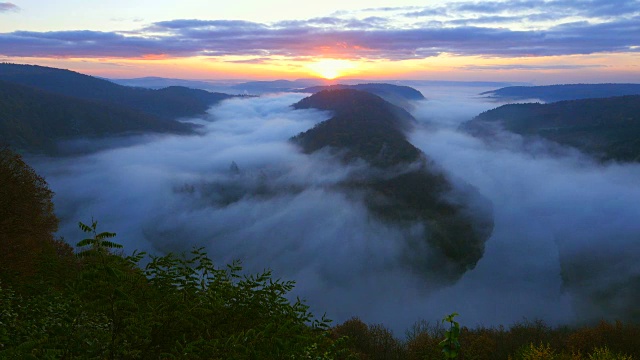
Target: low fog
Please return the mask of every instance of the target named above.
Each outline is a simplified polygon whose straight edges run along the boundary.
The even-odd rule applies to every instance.
[[[542,319],[551,324],[566,324],[622,315],[640,275],[640,264],[632,260],[640,253],[640,205],[640,165],[598,164],[570,149],[560,149],[545,142],[526,141],[514,135],[505,135],[499,142],[487,143],[457,131],[458,124],[499,105],[476,96],[487,88],[419,88],[429,100],[417,103],[412,111],[420,124],[408,139],[454,178],[471,184],[494,203],[495,231],[487,242],[484,257],[453,286],[437,286],[408,270],[401,261],[408,242],[420,229],[394,227],[371,218],[359,196],[335,189],[337,183],[364,170],[363,164],[341,165],[327,154],[302,155],[287,139],[330,117],[330,113],[311,110],[293,110],[289,106],[305,96],[295,93],[225,101],[209,110],[209,118],[197,121],[204,126],[201,136],[145,136],[129,142],[117,140],[120,147],[80,157],[28,159],[55,192],[56,211],[61,219],[60,235],[73,245],[83,237],[76,222],[98,220],[100,231],[113,231],[129,253],[135,249],[156,253],[188,251],[202,245],[220,266],[239,258],[248,273],[271,268],[276,277],[298,282],[292,295],[304,298],[318,317],[324,313],[339,323],[355,315],[370,323],[383,323],[399,334],[420,319],[435,321],[456,310],[464,326],[510,324],[523,319]],[[616,294],[613,298],[592,297],[604,291]]]

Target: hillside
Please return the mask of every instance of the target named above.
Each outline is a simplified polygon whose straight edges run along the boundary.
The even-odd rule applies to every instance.
[[[405,111],[370,93],[349,89],[323,91],[302,100],[293,106],[297,109],[314,108],[334,111],[334,117],[291,139],[307,154],[327,148],[342,161],[348,163],[359,159],[367,162],[372,170],[368,174],[351,179],[343,184],[345,190],[364,193],[364,200],[369,211],[374,215],[394,226],[405,227],[415,225],[423,227],[424,231],[418,244],[408,244],[405,262],[417,273],[427,276],[434,274],[448,281],[454,280],[473,267],[483,255],[485,242],[492,232],[493,222],[490,203],[468,184],[453,185],[450,179],[430,162],[422,152],[407,141],[404,133],[415,120]]]
[[[298,92],[309,93],[317,93],[324,90],[353,89],[356,90],[365,91],[376,95],[397,106],[403,107],[407,107],[410,101],[426,100],[421,92],[411,87],[382,83],[366,83],[368,84],[347,85],[341,84],[325,86],[319,86],[309,87],[298,91]]]
[[[111,78],[105,79],[114,83],[125,86],[134,87],[140,87],[152,89],[160,89],[173,86],[177,86],[195,89],[200,89],[210,91],[214,91],[223,86],[219,86],[213,82],[193,80],[156,77],[142,77],[138,78]]]
[[[3,63],[0,66],[0,80],[32,87],[42,90],[79,99],[98,101],[132,109],[143,112],[153,116],[171,120],[182,117],[191,117],[204,114],[210,106],[222,100],[233,97],[227,94],[216,93],[176,86],[157,90],[122,86],[109,81],[67,70],[31,65],[23,65]]]
[[[512,100],[519,100],[538,99],[545,102],[551,102],[592,98],[604,98],[629,95],[640,95],[640,84],[566,84],[564,85],[534,86],[516,86],[506,87],[496,90],[480,93],[491,97]]]
[[[389,167],[402,162],[412,162],[418,160],[421,152],[406,140],[403,132],[411,128],[415,120],[408,112],[387,102],[380,97],[362,91],[350,90],[326,90],[320,93],[302,100],[294,105],[295,109],[317,108],[323,110],[331,110],[335,112],[335,116],[329,121],[322,122],[312,129],[299,135],[294,138],[302,147],[306,153],[311,153],[326,146],[349,150],[344,155],[346,160],[353,158],[361,158],[378,167]]]
[[[499,128],[529,137],[541,137],[565,145],[574,147],[601,160],[640,161],[640,95],[597,99],[589,99],[566,101],[548,104],[515,104],[505,105],[483,113],[461,127],[467,131],[479,136],[489,137]]]
[[[97,137],[110,135],[148,132],[173,133],[188,133],[192,131],[190,125],[159,118],[126,108],[98,102],[78,99],[51,93],[16,84],[0,81],[0,143],[9,144],[12,148],[22,151],[53,154],[57,152],[56,141],[80,137]]]

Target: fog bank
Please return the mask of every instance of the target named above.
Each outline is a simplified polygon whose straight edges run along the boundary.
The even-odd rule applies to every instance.
[[[282,94],[257,98],[226,100],[210,110],[201,136],[155,136],[121,147],[79,157],[58,159],[40,158],[28,160],[45,177],[55,194],[56,211],[62,220],[60,234],[72,245],[82,238],[76,222],[98,219],[100,230],[114,232],[128,251],[136,249],[158,253],[188,251],[194,246],[204,246],[219,266],[239,258],[250,273],[270,267],[276,276],[297,281],[294,294],[306,299],[315,314],[324,314],[339,322],[358,315],[366,322],[383,322],[399,335],[418,319],[437,320],[456,310],[464,326],[509,324],[524,318],[540,318],[552,324],[570,323],[610,311],[606,301],[594,307],[589,294],[613,284],[625,284],[640,273],[639,266],[630,260],[640,254],[639,237],[640,165],[599,165],[573,151],[547,151],[549,144],[526,142],[516,136],[506,135],[501,143],[488,144],[457,131],[457,124],[498,105],[476,96],[484,88],[419,88],[429,100],[417,104],[413,112],[420,124],[409,140],[451,175],[474,186],[494,203],[495,230],[477,267],[452,286],[440,287],[410,272],[401,260],[411,239],[422,235],[419,227],[399,228],[371,218],[359,195],[342,191],[335,186],[348,177],[367,171],[363,164],[341,165],[324,153],[302,155],[287,139],[330,117],[330,113],[311,110],[292,110],[289,106],[305,95]],[[576,273],[584,263],[600,264]],[[623,260],[620,266],[610,266],[612,258]]]

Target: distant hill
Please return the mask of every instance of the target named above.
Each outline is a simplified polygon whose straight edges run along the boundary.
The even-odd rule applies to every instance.
[[[148,132],[173,133],[192,133],[192,125],[164,119],[126,108],[89,100],[83,100],[47,92],[29,87],[3,81],[0,81],[0,143],[8,144],[16,150],[37,153],[57,154],[56,141],[82,137],[98,137],[119,134],[127,134]]]
[[[302,88],[313,86],[321,85],[326,83],[326,81],[321,79],[299,79],[294,81],[286,80],[260,81],[251,81],[229,86],[233,89],[238,92],[258,95],[267,93],[288,92],[292,92]]]
[[[483,81],[458,81],[436,80],[401,80],[399,81],[393,81],[396,83],[400,83],[408,86],[441,87],[454,87],[458,86],[463,87],[491,87],[495,88],[513,86],[530,86],[530,83],[520,82],[505,82]]]
[[[316,86],[298,90],[298,92],[309,93],[317,93],[324,90],[351,89],[369,92],[379,96],[389,102],[400,107],[407,108],[410,101],[425,100],[425,98],[421,92],[408,86],[404,86],[382,83],[365,83],[367,84],[348,85],[340,84],[324,86]]]
[[[179,79],[156,77],[143,77],[139,78],[110,78],[105,80],[121,85],[132,87],[140,87],[154,89],[159,89],[172,86],[179,86],[196,89],[201,89],[209,91],[217,91],[218,87],[216,84],[210,82],[193,80]]]
[[[98,101],[141,111],[153,116],[172,120],[183,117],[191,117],[204,114],[210,106],[222,100],[232,97],[232,95],[220,93],[212,93],[202,90],[191,89],[183,87],[170,87],[157,90],[122,86],[109,81],[67,70],[31,65],[25,65],[2,63],[0,67],[0,80],[32,87],[54,93],[80,99]]]
[[[487,95],[491,97],[513,100],[517,100],[538,99],[545,102],[551,102],[592,98],[604,98],[628,95],[640,95],[640,84],[567,84],[565,85],[533,86],[516,86],[506,87],[496,90],[481,93],[481,95]]]
[[[334,111],[334,116],[311,129],[294,137],[292,141],[300,146],[303,152],[312,153],[322,149],[327,149],[344,162],[365,161],[372,167],[370,173],[348,181],[342,185],[351,193],[364,192],[367,207],[372,214],[396,226],[409,226],[417,224],[424,227],[424,234],[420,243],[408,245],[406,257],[406,264],[423,275],[436,274],[447,280],[457,279],[469,269],[473,268],[484,252],[484,244],[492,232],[493,222],[490,203],[468,184],[454,186],[447,176],[435,167],[420,150],[407,141],[404,134],[412,125],[415,120],[409,113],[370,93],[351,89],[323,90],[295,104],[296,109],[315,108]]]
[[[505,105],[483,113],[472,120],[462,125],[462,128],[478,136],[490,136],[501,128],[525,136],[538,136],[565,145],[571,146],[602,160],[631,161],[640,161],[640,95],[632,95],[599,99],[588,99],[565,101],[547,104],[515,104]]]

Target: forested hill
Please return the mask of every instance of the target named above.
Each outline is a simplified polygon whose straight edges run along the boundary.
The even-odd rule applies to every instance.
[[[7,82],[0,80],[0,144],[7,144],[16,150],[37,153],[57,154],[56,141],[80,137],[94,137],[130,133],[155,132],[187,133],[192,131],[190,125],[170,120],[163,119],[124,107],[93,101],[78,99]]]
[[[334,111],[335,115],[332,119],[319,124],[314,128],[295,137],[295,141],[300,144],[306,153],[310,153],[326,146],[349,150],[345,154],[347,160],[357,157],[368,161],[376,166],[385,167],[396,165],[400,162],[408,162],[417,161],[421,152],[408,142],[405,138],[404,132],[412,127],[415,120],[408,112],[387,102],[378,96],[366,92],[347,89],[340,90],[326,90],[302,100],[293,106],[297,109],[314,108]]]
[[[415,120],[409,113],[370,93],[351,89],[323,90],[293,105],[296,109],[315,108],[334,111],[333,117],[296,136],[291,140],[301,147],[302,151],[309,154],[322,149],[327,150],[343,162],[363,160],[370,166],[370,170],[345,182],[344,187],[349,193],[362,193],[367,207],[371,214],[387,222],[392,226],[404,227],[416,225],[425,229],[423,235],[407,236],[404,263],[414,271],[435,283],[439,281],[449,282],[457,279],[474,266],[483,255],[485,242],[492,233],[493,221],[491,203],[468,184],[453,184],[424,154],[407,140],[405,134]]]
[[[109,81],[67,70],[31,65],[25,65],[2,63],[0,67],[0,80],[19,84],[58,94],[76,98],[103,102],[143,112],[153,116],[172,120],[182,117],[190,117],[204,114],[210,106],[222,100],[232,97],[232,95],[210,92],[182,87],[171,87],[157,90],[122,86]]]
[[[558,102],[547,104],[515,104],[505,105],[483,113],[467,123],[463,124],[463,128],[477,135],[490,136],[498,127],[525,136],[539,136],[565,145],[572,146],[603,160],[632,161],[640,161],[640,95],[597,99],[588,99]]]
[[[298,92],[309,93],[317,93],[324,90],[352,89],[356,90],[365,91],[376,95],[395,105],[406,108],[410,101],[426,100],[421,92],[411,87],[382,83],[366,83],[368,84],[346,85],[340,84],[334,85],[309,87],[298,91]]]
[[[492,97],[514,100],[538,99],[547,102],[551,102],[592,98],[604,98],[628,95],[640,95],[640,84],[574,84],[539,86],[518,86],[506,87],[496,90],[481,93],[481,95],[486,95]]]

